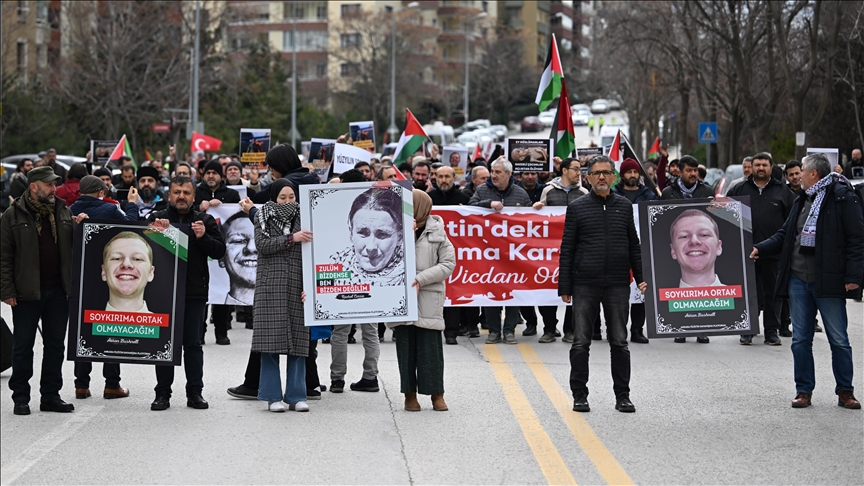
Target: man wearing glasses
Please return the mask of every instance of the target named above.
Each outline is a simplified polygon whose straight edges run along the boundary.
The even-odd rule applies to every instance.
[[[640,290],[644,293],[648,285],[643,280],[639,240],[633,218],[632,206],[628,199],[611,192],[616,178],[613,161],[609,157],[598,155],[588,160],[588,176],[592,189],[588,196],[577,199],[568,205],[560,253],[560,271],[558,292],[565,303],[571,303],[572,298],[575,336],[570,352],[571,373],[570,385],[574,398],[573,411],[590,412],[588,400],[589,350],[592,339],[594,324],[602,303],[608,330],[608,339],[611,350],[611,367],[617,410],[621,412],[635,412],[635,407],[629,398],[630,360],[626,326],[628,319],[631,269]]]

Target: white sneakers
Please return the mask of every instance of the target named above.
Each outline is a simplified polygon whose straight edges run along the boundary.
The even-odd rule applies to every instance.
[[[286,411],[286,407],[284,403],[280,401],[275,401],[277,402],[268,402],[268,410],[271,412],[284,412]]]
[[[304,401],[301,401],[294,404],[290,404],[288,409],[293,410],[299,412],[308,412],[310,408],[309,408],[308,404]]]

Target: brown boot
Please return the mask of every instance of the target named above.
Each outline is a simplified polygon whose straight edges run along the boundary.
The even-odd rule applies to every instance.
[[[421,407],[417,399],[417,392],[412,392],[410,393],[405,393],[405,405],[404,407],[406,411],[417,412],[421,411]]]
[[[861,409],[861,405],[859,401],[855,398],[853,392],[850,390],[841,390],[837,392],[838,396],[838,405],[848,409]]]
[[[441,394],[432,394],[431,397],[434,411],[447,411],[448,409],[446,402],[444,401],[444,397],[443,393]]]

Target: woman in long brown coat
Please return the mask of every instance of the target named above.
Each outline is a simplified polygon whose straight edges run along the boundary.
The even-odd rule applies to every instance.
[[[261,373],[258,394],[259,400],[267,401],[269,411],[284,412],[286,408],[283,402],[287,403],[290,410],[308,411],[305,377],[305,360],[309,353],[310,333],[304,322],[302,298],[302,257],[300,243],[311,241],[312,232],[300,230],[299,205],[296,201],[296,185],[285,179],[280,179],[271,184],[269,191],[270,200],[257,213],[255,219],[255,241],[258,252],[258,260],[254,304],[255,325],[253,330],[252,351],[261,352]],[[279,357],[286,354],[286,367],[285,390],[283,396],[279,366]]]

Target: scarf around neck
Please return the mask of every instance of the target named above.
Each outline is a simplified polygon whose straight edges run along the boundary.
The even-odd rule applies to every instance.
[[[55,243],[57,242],[57,229],[54,211],[56,206],[56,198],[54,204],[43,203],[33,198],[31,192],[27,191],[24,194],[25,203],[34,216],[37,233],[41,236],[43,222],[43,218],[47,217],[50,223]]]
[[[679,177],[677,180],[677,184],[682,192],[682,194],[685,199],[692,198],[696,189],[699,183],[698,180],[692,187],[688,189],[684,184],[682,178]]]
[[[803,228],[800,241],[801,247],[815,247],[816,241],[816,229],[821,206],[824,200],[828,186],[837,181],[849,182],[843,175],[833,172],[818,181],[818,182],[805,191],[807,196],[811,197],[815,196],[811,209]]]
[[[260,227],[263,233],[266,238],[272,238],[280,235],[287,236],[287,235],[300,230],[299,209],[299,203],[278,204],[272,201],[268,201],[261,209],[256,216],[256,222]],[[276,234],[271,234],[270,228],[276,229]]]

